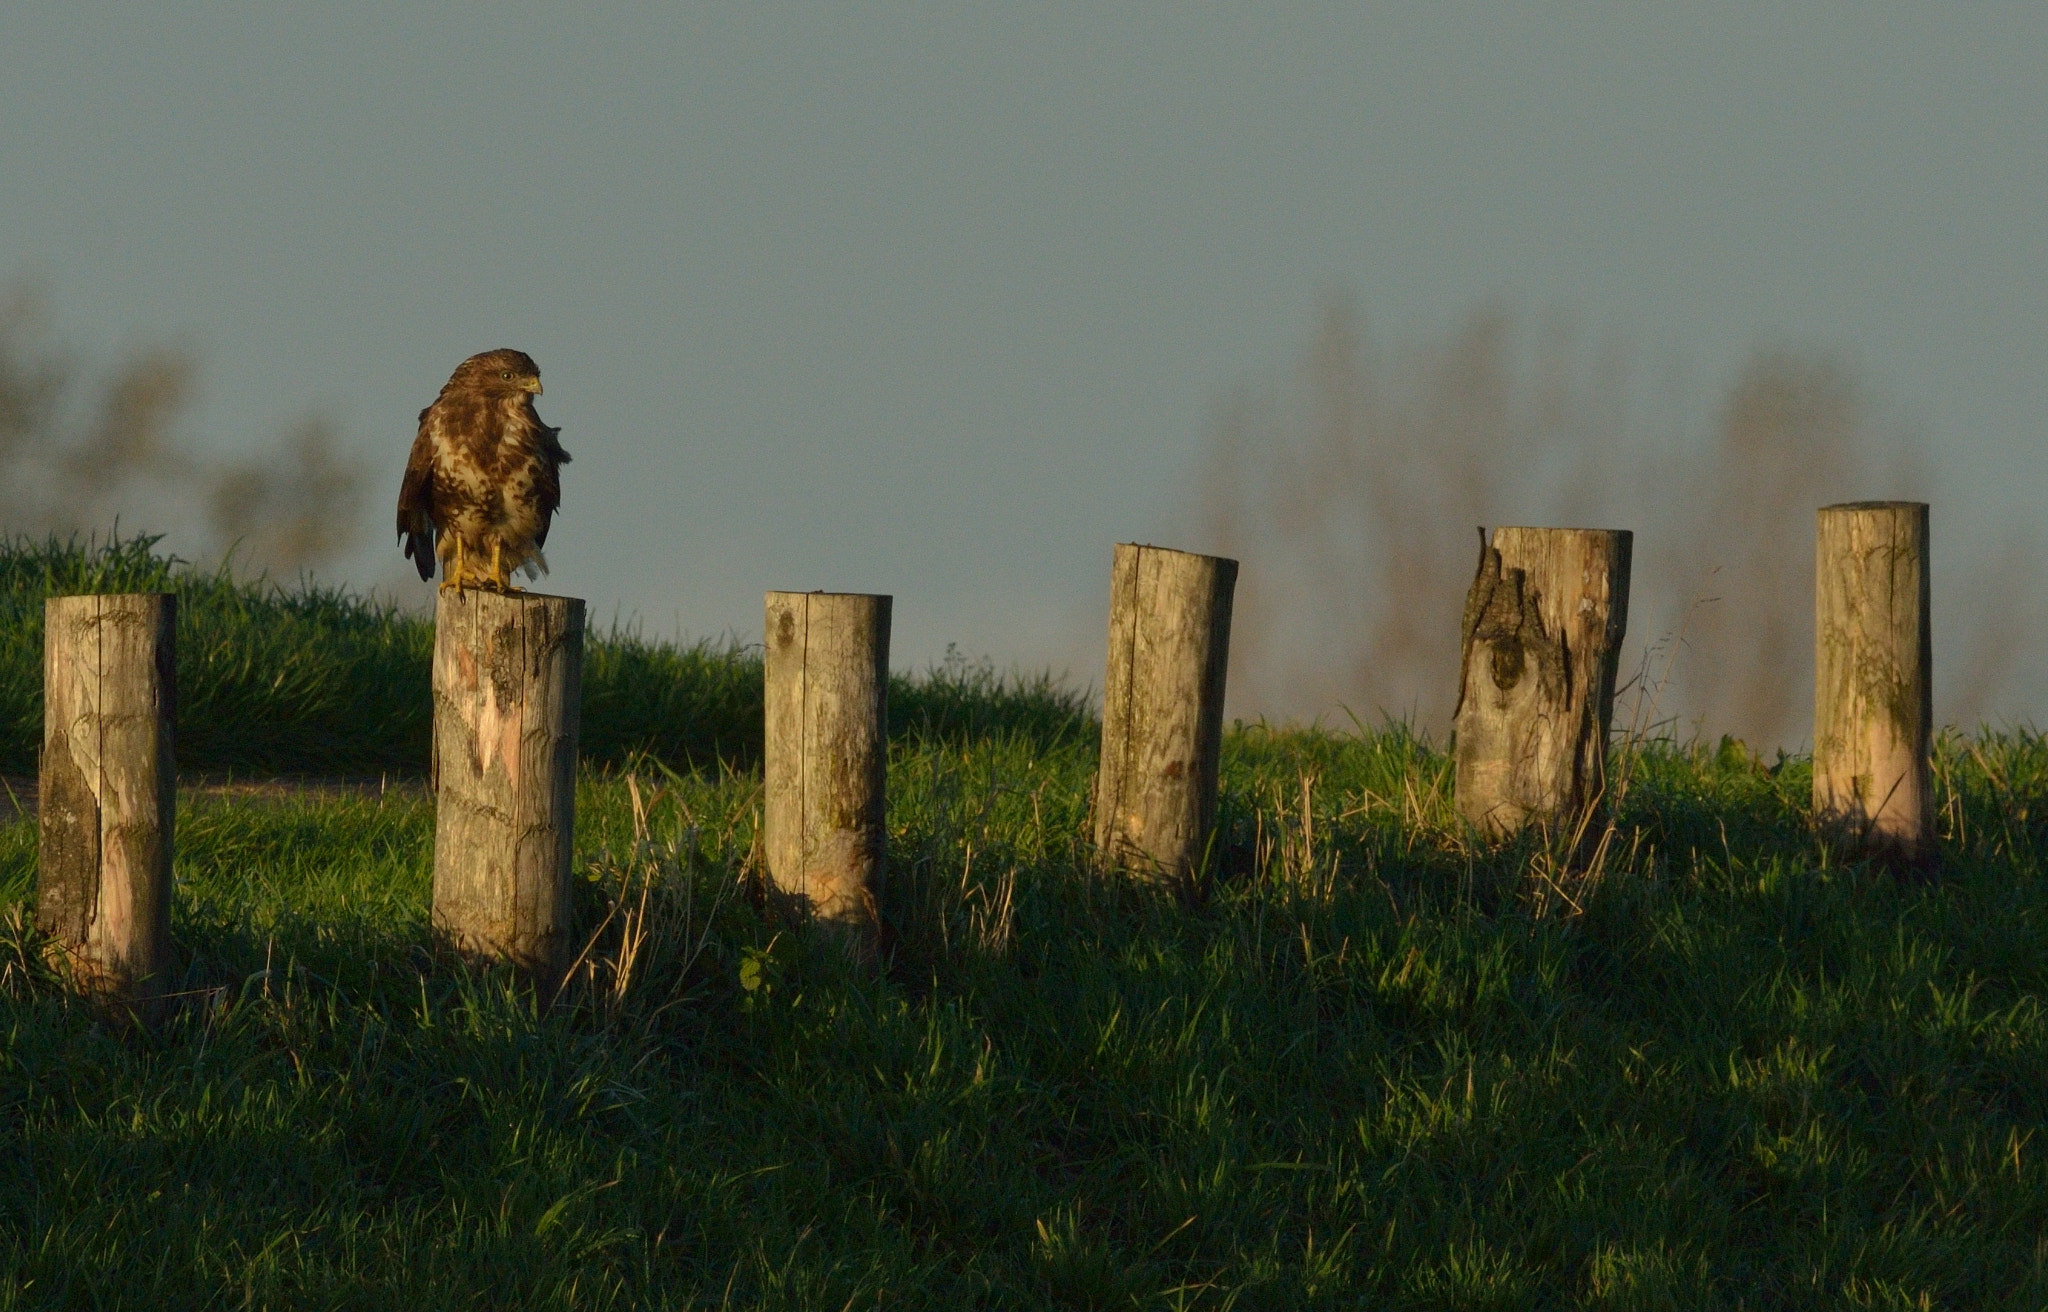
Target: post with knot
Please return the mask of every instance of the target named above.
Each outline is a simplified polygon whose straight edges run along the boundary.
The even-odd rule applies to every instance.
[[[1854,855],[1867,855],[1894,867],[1926,868],[1937,855],[1930,753],[1932,737],[1929,506],[1918,502],[1866,502],[1831,506],[1818,510],[1816,576],[1816,665],[1812,801],[1817,821]]]
[[[1456,798],[1461,815],[1482,833],[1505,838],[1534,823],[1573,843],[1596,834],[1606,801],[1608,749],[1620,652],[1626,625],[1633,534],[1626,530],[1508,527],[1481,536],[1480,563],[1464,609],[1459,690],[1454,713]]]
[[[40,766],[37,918],[59,966],[82,993],[107,1004],[151,1015],[167,990],[171,959],[170,915],[174,834],[175,597],[165,594],[52,597],[45,602],[44,740]]]
[[[1215,819],[1236,561],[1146,545],[1117,544],[1114,553],[1100,758],[1094,801],[1094,844],[1101,860],[1144,881],[1188,891],[1204,869]]]
[[[886,848],[887,683],[892,597],[885,595],[777,591],[765,594],[765,720],[763,849],[772,886],[795,911],[838,934],[858,956],[874,951],[881,928],[879,908]]]
[[[571,877],[584,627],[584,601],[558,596],[450,588],[439,593],[432,672],[434,708],[432,780],[436,803],[432,923],[441,940],[465,957],[517,965],[545,991],[559,983],[571,934]]]

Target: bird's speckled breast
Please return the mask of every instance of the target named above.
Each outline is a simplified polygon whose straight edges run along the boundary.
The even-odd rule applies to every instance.
[[[465,550],[486,558],[494,541],[502,546],[506,570],[515,569],[537,554],[548,512],[540,488],[553,474],[542,448],[542,435],[524,394],[499,398],[482,414],[435,414],[435,485],[444,533],[463,538]]]

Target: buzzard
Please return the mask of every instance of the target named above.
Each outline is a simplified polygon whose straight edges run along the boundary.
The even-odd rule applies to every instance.
[[[531,580],[548,569],[541,551],[560,500],[559,467],[571,458],[558,442],[559,430],[540,421],[531,399],[542,392],[537,364],[522,351],[501,349],[474,355],[459,365],[434,402],[422,411],[398,500],[397,531],[424,581],[432,578],[437,553],[443,565],[442,589],[476,586],[511,592],[510,573],[523,567]]]

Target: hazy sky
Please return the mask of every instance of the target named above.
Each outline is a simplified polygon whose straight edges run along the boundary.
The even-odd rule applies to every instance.
[[[8,5],[0,19],[0,277],[41,280],[64,338],[97,355],[171,338],[202,358],[192,435],[223,451],[267,442],[310,407],[326,407],[376,470],[371,533],[344,572],[362,583],[396,578],[389,512],[418,410],[467,353],[510,344],[538,358],[548,388],[540,408],[575,456],[550,551],[557,589],[665,632],[758,634],[765,587],[894,592],[899,666],[962,650],[1098,676],[1111,542],[1169,532],[1220,398],[1296,357],[1331,289],[1354,292],[1382,338],[1444,333],[1489,295],[1640,345],[1646,363],[1682,362],[1703,410],[1758,341],[1837,350],[1925,433],[1938,457],[1937,552],[2009,522],[2039,527],[2048,451],[2048,6],[1883,4],[796,6],[747,5]]]

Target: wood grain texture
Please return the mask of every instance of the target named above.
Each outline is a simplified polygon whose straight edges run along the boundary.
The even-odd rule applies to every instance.
[[[1934,859],[1934,804],[1931,780],[1932,684],[1928,505],[1915,502],[1871,502],[1829,506],[1818,511],[1816,566],[1816,674],[1812,802],[1817,820],[1853,849],[1893,862],[1919,865]]]
[[[764,853],[772,883],[821,921],[873,932],[879,926],[878,907],[886,846],[887,678],[892,599],[887,595],[773,592],[765,595],[765,664]]]
[[[571,872],[585,604],[578,599],[527,593],[504,594],[464,588],[439,593],[432,677],[434,702],[433,782],[436,810],[432,920],[437,935],[463,955],[515,964],[551,987],[569,949]]]
[[[148,1002],[164,992],[170,967],[170,912],[174,836],[175,598],[164,593],[51,598],[45,603],[44,740],[40,771],[38,921],[81,990],[113,1000]]]
[[[1465,606],[1459,690],[1454,714],[1456,793],[1460,811],[1471,824],[1493,835],[1511,835],[1533,821],[1590,833],[1606,792],[1606,761],[1620,648],[1625,634],[1633,533],[1621,530],[1506,527],[1482,543],[1479,567]]]
[[[1117,544],[1114,550],[1101,751],[1094,805],[1094,844],[1106,863],[1148,880],[1186,882],[1200,870],[1215,817],[1236,561],[1138,544]]]

